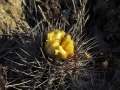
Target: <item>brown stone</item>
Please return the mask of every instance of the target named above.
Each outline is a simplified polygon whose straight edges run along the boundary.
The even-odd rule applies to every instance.
[[[25,26],[23,27],[28,27],[29,29],[29,26],[27,22],[26,23],[23,11],[22,0],[9,0],[5,1],[3,0],[1,1],[0,2],[0,34],[9,34],[11,32],[15,32],[16,30],[20,32],[21,33],[23,33],[24,32],[20,26],[19,22],[20,23],[21,23]],[[7,31],[8,30],[10,31]]]

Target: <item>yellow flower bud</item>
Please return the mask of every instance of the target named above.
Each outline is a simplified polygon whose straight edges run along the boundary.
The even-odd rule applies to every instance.
[[[50,55],[53,55],[54,56],[55,54],[56,58],[66,59],[68,56],[70,57],[74,55],[74,42],[75,41],[71,40],[71,36],[69,35],[67,35],[65,36],[66,33],[63,31],[61,31],[57,29],[47,34],[47,39],[45,44],[45,48],[46,52]]]
[[[69,56],[74,55],[74,49],[73,40],[69,41],[64,49],[66,51],[70,54],[71,55]]]
[[[59,46],[59,48],[58,49],[62,59],[63,59],[67,58],[68,54],[67,53],[62,47],[63,46]]]
[[[51,32],[47,34],[47,40],[49,41],[53,41],[55,39],[54,34],[54,32]]]

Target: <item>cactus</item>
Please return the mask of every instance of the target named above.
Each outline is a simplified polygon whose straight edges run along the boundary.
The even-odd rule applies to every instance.
[[[10,55],[5,57],[5,59],[13,63],[11,68],[10,70],[14,72],[13,75],[13,81],[8,83],[5,87],[10,87],[18,89],[26,89],[26,90],[30,89],[35,90],[33,89],[50,90],[61,90],[72,89],[76,90],[75,87],[76,83],[78,82],[77,79],[86,75],[86,73],[89,73],[90,65],[89,63],[92,61],[93,57],[89,58],[87,52],[91,49],[95,47],[96,39],[97,38],[93,38],[89,39],[85,33],[85,27],[86,23],[89,18],[90,17],[86,15],[86,6],[87,0],[71,0],[71,4],[66,2],[66,0],[64,1],[59,0],[59,3],[51,0],[46,0],[48,1],[44,2],[41,0],[37,2],[39,7],[35,6],[34,7],[38,9],[38,13],[36,13],[43,17],[41,17],[37,20],[41,19],[40,20],[34,28],[30,28],[29,30],[25,29],[26,34],[23,34],[17,35],[17,39],[15,39],[17,49],[16,49],[10,53]],[[48,33],[54,30],[54,29],[65,30],[62,32],[64,32],[69,35],[70,35],[74,43],[74,55],[72,55],[72,57],[59,58],[51,57],[46,51],[46,41]],[[44,5],[47,9],[47,4],[49,7],[49,2],[56,6],[53,14],[55,13],[56,7],[57,9],[59,11],[56,11],[56,17],[50,17],[47,11],[45,12],[43,7]],[[61,9],[62,8],[68,8],[64,10],[66,11],[65,12],[60,11]],[[62,7],[61,3],[62,3],[64,2],[66,6]],[[81,90],[85,88],[79,87],[79,90]],[[62,47],[59,47],[58,51],[60,51]],[[9,56],[13,54],[13,57]],[[89,75],[85,77],[90,77]],[[76,87],[77,89],[78,90],[78,87]]]

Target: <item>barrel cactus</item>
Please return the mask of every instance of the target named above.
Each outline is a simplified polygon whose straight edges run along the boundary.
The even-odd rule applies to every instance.
[[[70,3],[65,0],[61,1],[61,0],[57,1],[51,0],[46,0],[46,2],[42,1],[43,0],[38,1],[36,0],[37,3],[33,5],[37,5],[32,9],[38,9],[38,11],[37,15],[41,15],[37,17],[38,21],[36,26],[35,24],[35,27],[28,29],[24,28],[25,33],[23,34],[19,34],[14,37],[18,37],[15,40],[16,44],[15,48],[9,56],[5,57],[5,59],[13,63],[10,67],[11,67],[11,71],[13,71],[12,75],[12,79],[13,81],[8,83],[5,87],[10,87],[18,89],[26,89],[26,90],[30,89],[35,90],[33,89],[46,90],[64,90],[68,89],[79,90],[85,89],[83,84],[80,84],[84,80],[79,80],[80,78],[88,77],[90,63],[93,59],[92,55],[90,53],[89,55],[89,50],[95,47],[96,39],[97,38],[93,38],[89,39],[86,34],[85,31],[85,27],[86,23],[89,18],[86,13],[87,9],[86,8],[87,0],[71,0]],[[45,14],[45,12],[46,8],[50,10],[51,10],[52,14],[51,18],[47,10]],[[56,8],[52,8],[48,5],[51,4],[56,6]],[[78,84],[77,82],[78,79],[79,81],[79,89],[75,86]],[[52,17],[55,13],[56,17]],[[63,7],[62,3],[66,5]],[[13,57],[10,56],[12,55]]]

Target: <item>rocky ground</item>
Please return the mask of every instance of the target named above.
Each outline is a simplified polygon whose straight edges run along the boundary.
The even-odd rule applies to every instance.
[[[82,7],[78,6],[75,11],[77,12],[75,13],[65,9],[70,5],[72,5],[72,0],[68,3],[66,4],[61,0],[57,0],[60,1],[54,0],[43,0],[28,0],[30,1],[24,0],[0,0],[0,50],[0,63],[3,65],[0,65],[0,90],[5,90],[5,86],[4,88],[3,86],[10,82],[10,78],[7,82],[7,76],[9,77],[9,71],[7,75],[7,70],[6,67],[11,68],[15,64],[9,64],[9,63],[5,58],[9,55],[13,58],[12,53],[14,50],[17,46],[13,39],[17,41],[16,38],[14,38],[20,36],[18,35],[22,35],[26,34],[26,29],[30,33],[29,28],[36,29],[37,24],[41,22],[38,22],[43,18],[44,18],[40,11],[42,7],[44,13],[49,21],[52,22],[53,19],[56,20],[56,18],[64,18],[68,21],[70,25],[72,25],[78,20],[76,20],[79,16],[78,14]],[[111,0],[88,0],[87,7],[85,8],[90,8],[87,14],[89,14],[90,18],[87,23],[86,27],[87,29],[86,34],[90,36],[88,37],[93,37],[97,36],[97,43],[98,47],[94,48],[92,52],[97,53],[97,57],[100,57],[94,62],[99,64],[94,68],[96,68],[95,72],[99,71],[104,72],[103,78],[102,88],[98,89],[101,90],[120,90],[120,77],[119,79],[120,73],[120,55],[119,57],[120,51],[120,1],[118,0],[115,1]],[[11,34],[15,36],[15,37],[11,37]],[[94,87],[93,89],[89,89],[92,90],[96,90]],[[97,86],[99,84],[96,84],[96,88]],[[67,2],[69,1],[67,0],[65,1]],[[64,24],[63,26],[60,27],[64,27]],[[41,7],[38,6],[40,5]],[[7,54],[10,53],[11,53],[11,54]],[[101,80],[96,80],[99,81]]]

